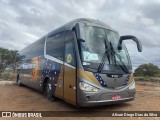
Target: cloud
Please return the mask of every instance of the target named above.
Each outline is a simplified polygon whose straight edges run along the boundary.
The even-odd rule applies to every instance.
[[[77,0],[78,1],[72,0],[46,0],[1,0],[0,3],[0,46],[12,49],[16,49],[20,50],[52,30],[74,19],[79,18],[92,18],[97,19],[104,22],[109,25],[120,33],[120,35],[127,35],[129,34],[137,36],[141,41],[143,45],[144,50],[142,53],[138,53],[135,43],[130,41],[125,43],[128,49],[130,54],[132,63],[134,68],[138,66],[143,63],[154,63],[160,65],[159,61],[160,57],[159,55],[160,51],[160,33],[159,35],[160,27],[160,18],[159,14],[160,8],[160,2],[156,0],[149,1],[143,0],[117,0],[119,1],[111,0]]]

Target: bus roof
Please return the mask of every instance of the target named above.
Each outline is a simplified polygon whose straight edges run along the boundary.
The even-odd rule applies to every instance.
[[[64,25],[64,27],[67,26],[75,27],[73,26],[77,23],[84,23],[89,24],[95,26],[97,26],[105,28],[110,28],[108,29],[112,28],[108,25],[98,20],[86,18],[78,18],[80,19],[76,19]],[[63,27],[63,26],[62,25],[62,27]]]
[[[75,25],[77,23],[85,23],[89,25],[100,27],[108,29],[112,29],[110,26],[98,20],[86,18],[78,18],[80,19],[76,19],[71,21],[56,29],[50,32],[51,33],[56,32],[67,29],[72,29]]]
[[[114,30],[108,25],[98,20],[87,18],[78,18],[80,19],[76,19],[69,22],[58,28],[53,30],[40,38],[31,44],[29,46],[30,46],[46,36],[47,35],[52,34],[56,33],[55,34],[62,31],[68,30],[71,29],[69,30],[73,29],[73,28],[76,24],[77,23],[83,23],[89,25],[103,28],[108,29],[112,29],[110,30],[116,31]],[[28,46],[27,47],[26,47],[19,52],[21,52],[25,50]]]

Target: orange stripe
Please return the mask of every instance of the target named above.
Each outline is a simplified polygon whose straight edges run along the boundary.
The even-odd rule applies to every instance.
[[[132,71],[129,81],[127,82],[130,83],[134,80],[134,76]]]
[[[78,77],[79,77],[92,82],[96,84],[96,85],[100,85],[100,84],[93,74],[92,72],[85,71],[81,69],[78,69]]]

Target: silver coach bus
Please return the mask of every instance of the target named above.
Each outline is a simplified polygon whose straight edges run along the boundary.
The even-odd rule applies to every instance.
[[[97,20],[81,18],[82,19],[77,19],[70,22],[57,29],[52,31],[41,38],[18,53],[24,58],[19,62],[17,64],[17,69],[16,73],[18,86],[22,84],[36,89],[43,92],[48,99],[53,100],[56,98],[60,98],[69,103],[78,106],[93,106],[111,104],[119,103],[134,100],[135,92],[135,83],[133,75],[131,62],[126,46],[125,48],[124,40],[132,40],[136,42],[139,53],[142,51],[142,46],[140,42],[136,37],[131,35],[121,36],[114,30],[109,26]]]

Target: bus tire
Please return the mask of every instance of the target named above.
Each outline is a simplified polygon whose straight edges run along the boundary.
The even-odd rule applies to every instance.
[[[45,90],[44,93],[45,91],[44,95],[48,98],[47,99],[51,101],[55,101],[55,98],[52,92],[53,90],[52,82],[49,80],[47,80],[47,82],[45,86]]]

